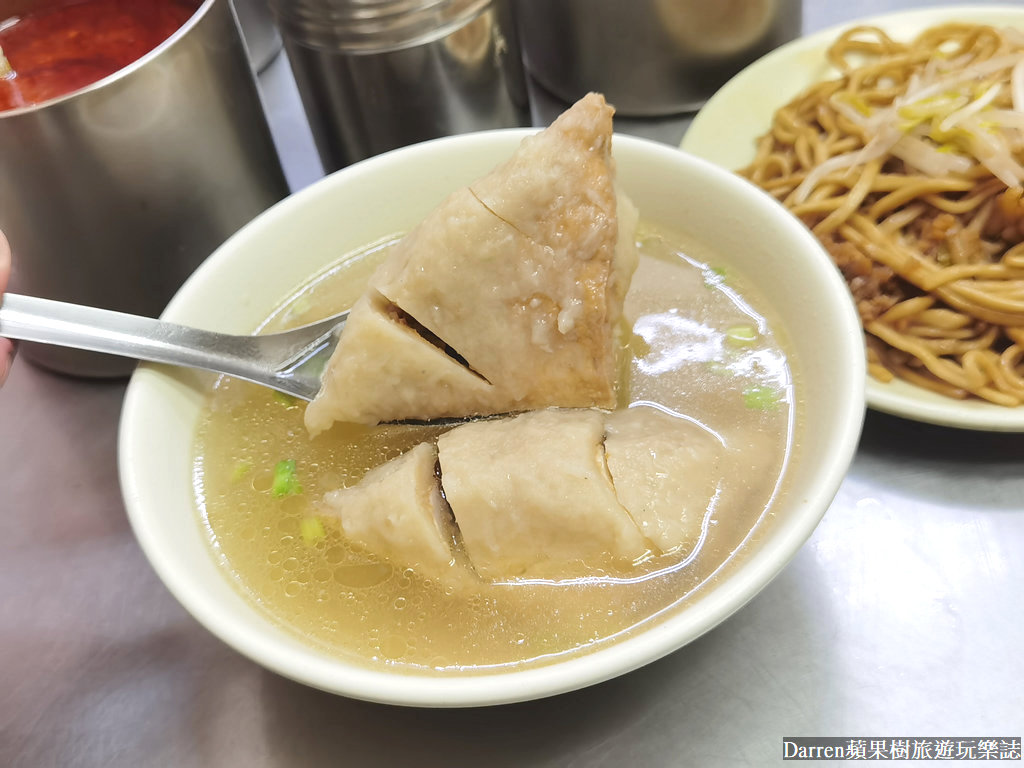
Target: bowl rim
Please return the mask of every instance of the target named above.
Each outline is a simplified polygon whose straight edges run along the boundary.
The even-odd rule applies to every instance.
[[[772,533],[773,545],[751,553],[743,564],[692,605],[608,646],[548,664],[460,675],[402,674],[363,666],[338,657],[329,658],[309,644],[304,653],[285,648],[271,636],[247,634],[244,627],[218,610],[217,602],[196,588],[161,542],[141,505],[145,493],[133,469],[138,440],[145,429],[141,401],[152,382],[160,380],[159,366],[141,364],[127,386],[119,429],[118,460],[121,487],[130,523],[147,559],[172,594],[202,625],[234,649],[272,671],[312,687],[358,699],[382,703],[434,707],[458,707],[502,704],[546,697],[595,684],[646,665],[686,645],[725,620],[763,589],[787,564],[813,532],[833,500],[853,458],[864,420],[864,361],[859,322],[851,300],[836,306],[836,319],[848,327],[850,339],[841,339],[851,372],[836,405],[838,428],[813,482],[813,492],[800,499],[799,513]],[[162,318],[173,319],[190,294],[249,238],[287,218],[298,209],[339,185],[354,183],[384,167],[439,149],[517,141],[538,129],[494,130],[441,138],[382,154],[335,172],[274,205],[235,234],[196,270],[167,306]],[[819,279],[832,284],[836,296],[848,296],[844,282],[813,235],[774,199],[745,180],[705,160],[664,144],[617,133],[613,139],[619,164],[631,153],[653,153],[659,162],[677,164],[681,171],[713,177],[727,192],[758,208],[807,251],[821,254],[812,266]]]

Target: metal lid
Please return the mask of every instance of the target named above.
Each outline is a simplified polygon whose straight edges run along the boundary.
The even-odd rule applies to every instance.
[[[351,53],[375,53],[411,47],[438,39],[463,26],[490,6],[491,0],[269,0],[280,29],[287,38],[307,46]]]

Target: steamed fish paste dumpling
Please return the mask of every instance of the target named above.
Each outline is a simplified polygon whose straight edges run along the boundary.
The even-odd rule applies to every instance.
[[[473,184],[452,194],[394,247],[353,310],[324,375],[322,389],[306,410],[306,427],[315,435],[340,420],[374,425],[384,421],[496,414],[548,407],[612,407],[615,402],[615,329],[637,257],[635,247],[636,210],[615,188],[611,151],[612,110],[600,95],[589,94],[541,132],[524,140],[510,160]]]
[[[548,578],[559,579],[628,571],[636,561],[650,555],[692,552],[701,540],[703,522],[719,494],[724,446],[701,427],[647,406],[609,414],[588,409],[534,411],[510,418],[467,423],[444,434],[434,443],[425,443],[373,470],[355,487],[327,494],[325,511],[338,515],[347,537],[402,567],[411,566],[426,576],[454,577],[466,559],[484,579]],[[460,541],[463,556],[452,560],[452,539]]]
[[[636,407],[608,414],[594,410],[550,410],[531,412],[507,419],[463,425],[438,438],[442,486],[460,530],[464,549],[480,575],[495,579],[523,576],[574,577],[606,570],[619,571],[648,554],[691,553],[699,542],[706,514],[712,508],[721,484],[724,446],[701,426],[650,407]]]

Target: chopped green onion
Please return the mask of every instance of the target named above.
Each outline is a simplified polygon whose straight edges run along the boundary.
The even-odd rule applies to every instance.
[[[705,362],[705,367],[709,373],[721,376],[730,375],[732,373],[729,367],[725,364],[716,360],[713,360]]]
[[[758,334],[757,330],[754,326],[747,324],[742,324],[727,328],[725,332],[727,342],[735,346],[746,346],[755,342],[758,338]]]
[[[300,494],[303,490],[296,473],[296,464],[295,460],[285,460],[277,463],[275,467],[271,487],[271,492],[274,497],[280,498]]]
[[[303,518],[300,522],[300,533],[303,540],[307,545],[312,546],[327,536],[322,522],[319,517]]]
[[[711,288],[724,284],[727,280],[727,270],[722,267],[709,267],[704,270],[704,283],[706,287]]]
[[[231,477],[232,482],[237,482],[244,478],[252,469],[252,464],[247,461],[239,461],[234,466]]]
[[[755,386],[743,391],[744,404],[748,409],[765,411],[770,410],[775,410],[778,406],[778,393],[774,389],[764,386]]]
[[[274,390],[272,394],[275,400],[282,404],[285,408],[291,408],[297,406],[297,398],[280,391]]]

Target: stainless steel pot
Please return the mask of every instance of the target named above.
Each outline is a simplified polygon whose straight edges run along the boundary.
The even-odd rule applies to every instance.
[[[331,171],[386,150],[432,138],[483,129],[520,126],[529,124],[528,96],[514,29],[505,12],[505,0],[270,0],[325,170]]]
[[[512,0],[518,23],[524,59],[528,72],[540,85],[565,102],[572,102],[590,90],[602,91],[620,114],[639,117],[675,114],[699,108],[709,96],[744,66],[800,33],[802,18],[801,0]]]
[[[156,49],[119,72],[70,95],[30,107],[0,113],[0,227],[7,233],[14,255],[11,291],[149,316],[157,315],[188,275],[232,233],[288,192],[229,0],[206,0],[183,27]],[[127,359],[25,343],[24,356],[49,368],[79,375],[119,375],[129,373],[133,365]],[[0,19],[31,8],[31,2],[0,0]]]

